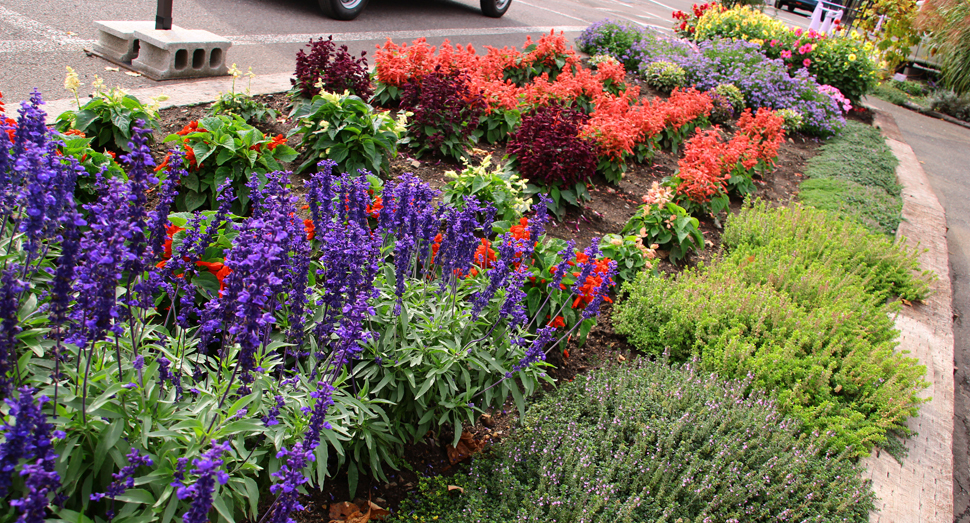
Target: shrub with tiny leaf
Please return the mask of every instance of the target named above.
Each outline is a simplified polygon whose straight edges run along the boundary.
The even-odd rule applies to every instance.
[[[401,108],[414,113],[407,124],[408,143],[415,144],[418,156],[428,153],[437,154],[456,159],[468,157],[467,149],[474,144],[474,132],[485,109],[484,99],[469,87],[469,78],[463,73],[456,74],[438,66],[433,72],[406,84],[402,93]]]
[[[349,52],[347,46],[343,45],[337,48],[331,35],[325,40],[321,38],[315,41],[311,39],[307,45],[310,49],[309,55],[302,49],[297,52],[295,79],[291,79],[291,83],[303,98],[312,98],[321,88],[331,92],[341,93],[347,90],[365,100],[369,99],[373,93],[365,57],[366,52],[362,51],[360,58],[354,58]]]
[[[724,381],[693,364],[671,367],[665,361],[649,362],[644,360],[577,378],[533,405],[514,434],[472,463],[467,473],[421,481],[419,497],[406,503],[391,522],[480,523],[502,521],[549,521],[573,523],[709,521],[732,522],[820,521],[867,522],[875,500],[871,485],[861,478],[861,468],[845,453],[828,453],[800,438],[799,422],[783,415],[766,394],[751,391],[752,380]],[[463,488],[463,493],[455,497],[449,484]]]
[[[665,94],[669,93],[676,88],[686,86],[686,73],[684,69],[678,65],[667,61],[657,61],[646,66],[643,70],[642,75],[647,85]]]
[[[792,109],[780,109],[775,112],[776,114],[783,119],[783,129],[787,132],[791,132],[798,131],[803,125],[804,119],[801,113]]]
[[[915,300],[927,295],[929,276],[915,274],[916,252],[823,212],[803,207],[771,209],[762,201],[728,218],[721,242],[727,253],[715,262],[672,278],[643,275],[623,288],[628,297],[619,301],[613,315],[616,332],[627,337],[636,348],[655,355],[668,352],[675,361],[698,359],[701,366],[726,378],[743,379],[750,375],[754,387],[767,391],[777,398],[779,410],[804,422],[804,431],[826,449],[866,457],[876,445],[886,446],[890,437],[910,434],[905,420],[917,413],[926,370],[916,359],[895,350],[898,336],[892,318],[900,303],[887,304],[887,298],[897,296]]]
[[[725,97],[730,103],[733,109],[736,113],[740,113],[745,107],[745,98],[740,89],[733,84],[727,83],[729,84],[718,84],[712,91],[715,93]]]

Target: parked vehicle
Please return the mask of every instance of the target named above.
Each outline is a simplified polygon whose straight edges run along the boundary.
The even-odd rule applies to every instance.
[[[354,20],[363,10],[367,4],[368,0],[318,0],[319,7],[323,13],[332,18],[339,20]],[[511,4],[511,0],[480,0],[480,4],[483,14],[490,17],[498,18],[503,16]]]
[[[804,9],[810,13],[814,11],[819,0],[777,0],[775,5],[777,9],[781,9],[787,7],[788,11],[794,12],[795,8]]]

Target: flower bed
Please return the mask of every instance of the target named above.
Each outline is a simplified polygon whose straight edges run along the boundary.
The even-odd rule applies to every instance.
[[[61,518],[80,521],[79,513],[114,514],[115,519],[205,520],[263,516],[282,521],[301,506],[300,491],[346,484],[347,493],[398,477],[402,448],[414,449],[428,433],[460,450],[480,412],[507,409],[506,398],[523,411],[526,398],[553,374],[567,380],[595,354],[616,358],[593,326],[614,282],[634,280],[641,271],[673,271],[675,263],[695,263],[720,236],[708,211],[692,217],[688,190],[674,203],[679,144],[688,152],[679,173],[717,172],[720,194],[741,194],[755,189],[781,201],[799,168],[791,163],[798,146],[779,145],[782,119],[766,109],[726,120],[724,135],[701,130],[716,105],[710,95],[691,89],[675,89],[668,98],[645,99],[614,60],[600,59],[593,70],[582,66],[560,37],[548,35],[522,52],[505,48],[477,57],[470,48],[386,45],[385,79],[372,102],[400,103],[418,113],[425,96],[455,104],[450,117],[393,115],[350,94],[321,93],[293,113],[299,122],[254,122],[258,131],[229,116],[207,121],[193,108],[187,123],[173,110],[158,124],[191,148],[197,168],[279,157],[292,129],[303,136],[304,187],[279,170],[259,169],[210,179],[215,209],[174,214],[175,191],[194,190],[192,157],[172,150],[157,171],[140,132],[120,164],[99,153],[109,178],[73,166],[93,159],[89,143],[60,147],[43,129],[38,96],[19,121],[5,124],[4,160],[17,175],[4,179],[4,206],[12,220],[5,230],[4,320],[19,329],[18,338],[6,338],[9,385],[5,444],[13,427],[26,427],[49,442],[8,461],[16,474],[11,492],[41,508],[51,502],[58,482],[81,484],[56,511]],[[556,140],[583,144],[595,171],[563,183],[525,184],[505,161],[490,169],[484,154],[502,155],[506,133],[549,128],[528,121],[542,113],[571,123]],[[365,172],[337,175],[333,162],[316,160],[342,145],[362,163],[384,169],[381,178]],[[360,117],[386,138],[387,148],[355,143]],[[540,140],[523,136],[514,152],[532,162],[534,183],[548,162],[525,147]],[[302,65],[307,81],[329,79],[326,61],[317,56]],[[90,206],[72,205],[73,172],[88,184]],[[466,171],[446,178],[435,157],[463,157]],[[471,67],[456,85],[426,79]],[[421,159],[393,154],[403,132],[413,154]],[[231,126],[241,142],[211,139]],[[547,209],[562,211],[546,238]],[[346,103],[354,117],[323,113]],[[579,205],[587,197],[589,206],[559,209],[555,200]],[[462,110],[484,102],[481,118]],[[643,193],[654,196],[643,209],[634,209]],[[236,207],[245,189],[251,210]],[[438,132],[445,140],[421,151]],[[427,123],[420,132],[406,130],[418,120]],[[344,57],[338,67],[353,68],[356,61]],[[564,164],[560,176],[577,176]],[[543,364],[546,354],[560,369]],[[146,208],[149,188],[156,202]],[[401,172],[416,170],[425,180]]]

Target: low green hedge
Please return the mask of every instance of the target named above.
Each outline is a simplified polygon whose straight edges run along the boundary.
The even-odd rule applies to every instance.
[[[423,480],[418,498],[406,503],[394,521],[463,523],[527,521],[596,522],[719,521],[723,522],[798,521],[867,521],[875,497],[846,453],[826,454],[799,437],[799,422],[783,416],[764,394],[749,394],[750,381],[723,382],[691,365],[671,367],[665,361],[651,362],[642,360],[638,363],[579,378],[531,407],[512,437],[472,463],[467,474]],[[449,484],[464,488],[463,493],[448,488]]]
[[[728,220],[722,240],[726,253],[712,264],[668,278],[645,274],[623,288],[627,296],[618,302],[613,317],[615,329],[639,349],[652,355],[667,352],[676,362],[696,358],[703,368],[731,379],[751,378],[755,387],[771,392],[777,399],[780,410],[803,421],[805,431],[824,448],[859,456],[867,456],[875,445],[886,445],[889,433],[908,434],[905,419],[916,414],[925,371],[918,361],[896,351],[896,333],[890,315],[899,304],[885,304],[890,295],[919,299],[927,295],[929,275],[913,273],[916,254],[821,211],[806,208],[770,209],[761,202]]]

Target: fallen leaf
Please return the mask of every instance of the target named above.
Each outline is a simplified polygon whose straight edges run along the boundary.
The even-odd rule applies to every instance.
[[[483,446],[482,442],[476,441],[471,433],[464,430],[456,447],[448,445],[446,449],[448,457],[451,463],[455,464],[467,458],[480,451]]]
[[[371,519],[383,519],[390,514],[391,512],[379,506],[374,503],[369,501],[369,510]]]
[[[77,33],[71,31],[67,31],[69,32],[66,32],[66,34],[71,36],[75,36]]]
[[[417,168],[421,166],[421,162],[415,159],[411,159],[409,163],[413,168]]]
[[[129,76],[136,77],[138,77],[143,76],[140,73],[127,71],[124,73]]]
[[[626,361],[626,359],[623,355],[619,355],[618,357],[618,361],[621,362]]]
[[[448,485],[447,489],[449,492],[456,491],[456,489],[459,493],[463,494],[465,490],[461,487],[453,485]]]
[[[332,521],[347,521],[352,517],[361,515],[360,508],[356,505],[348,501],[346,501],[341,503],[331,504],[329,510],[329,515]]]
[[[912,304],[909,300],[903,299],[901,299],[902,303],[907,306],[911,306]]]
[[[481,155],[483,156],[487,154],[487,151],[484,150],[479,148],[472,148],[472,154],[477,155]]]
[[[569,350],[568,349],[564,349],[563,351],[563,355],[565,359],[568,359],[570,356]]]
[[[107,71],[117,72],[120,71],[120,68],[116,67],[106,66],[105,69]]]

